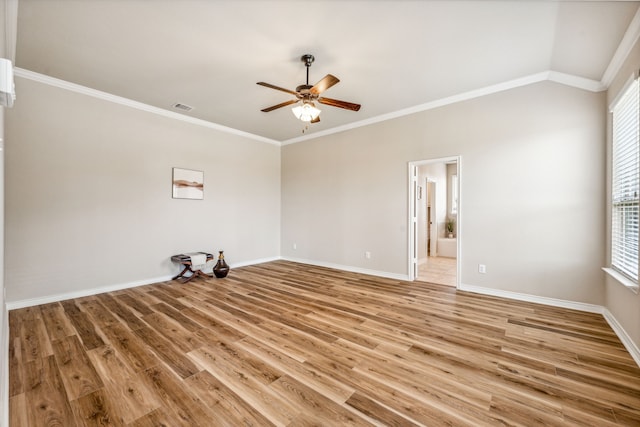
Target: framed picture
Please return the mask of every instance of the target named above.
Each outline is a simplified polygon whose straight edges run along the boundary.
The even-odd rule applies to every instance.
[[[172,193],[172,197],[178,199],[197,199],[202,200],[204,195],[204,176],[203,171],[189,170],[190,169],[173,168]]]

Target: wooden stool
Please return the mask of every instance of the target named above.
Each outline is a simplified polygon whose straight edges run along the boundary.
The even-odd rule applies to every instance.
[[[201,276],[208,278],[213,277],[205,273],[200,270],[192,270],[192,266],[191,259],[190,255],[184,254],[179,254],[171,256],[171,261],[178,263],[184,266],[184,268],[179,274],[171,279],[174,280],[181,278],[186,279],[181,282],[186,283],[196,277]],[[206,254],[206,262],[214,259],[213,255],[209,253],[201,252],[196,253],[202,254]],[[190,272],[192,274],[189,276],[185,276],[185,274]]]

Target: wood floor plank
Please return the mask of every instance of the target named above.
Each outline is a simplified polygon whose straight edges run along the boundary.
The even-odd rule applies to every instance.
[[[343,402],[351,396],[354,391],[354,389],[336,380],[329,375],[326,375],[303,364],[297,363],[297,361],[278,350],[259,341],[251,337],[248,337],[234,343],[237,346],[263,359],[273,366],[284,372],[336,402]]]
[[[274,424],[265,417],[237,394],[222,383],[209,372],[205,370],[198,373],[186,379],[185,383],[204,403],[208,407],[215,413],[215,419],[211,422],[216,425],[234,427],[239,425],[248,426],[273,426]]]
[[[26,360],[23,360],[21,353],[21,341],[19,337],[14,337],[10,336],[8,354],[9,376],[9,397],[22,394],[25,392],[24,383]]]
[[[88,427],[100,427],[107,426],[120,427],[125,425],[117,414],[117,410],[113,405],[114,401],[107,398],[101,389],[83,396],[78,399],[71,402],[72,408],[79,426]]]
[[[93,392],[101,388],[103,384],[101,377],[97,374],[94,367],[90,362],[78,338],[74,335],[54,342],[54,350],[56,362],[69,399],[74,400],[89,393]]]
[[[300,413],[299,408],[284,399],[280,399],[269,389],[264,376],[259,379],[246,374],[251,371],[240,367],[236,368],[233,362],[229,363],[220,358],[217,351],[210,351],[207,346],[188,353],[191,357],[206,370],[222,382],[235,393],[241,397],[271,422],[277,425],[287,425]]]
[[[173,371],[183,378],[190,376],[196,373],[200,370],[186,355],[169,340],[148,327],[135,330],[134,333],[145,343],[166,363],[170,366]]]
[[[178,348],[186,352],[201,346],[202,342],[190,331],[181,326],[180,324],[169,317],[161,313],[154,312],[152,314],[144,316],[143,320],[154,329],[156,333],[169,340]],[[142,331],[145,328],[141,328],[136,331]]]
[[[281,377],[271,384],[270,388],[275,391],[285,399],[294,404],[301,409],[301,414],[296,417],[291,424],[295,425],[302,422],[302,418],[311,421],[317,425],[361,426],[372,426],[373,424],[369,422],[363,417],[353,413],[345,407],[336,403],[291,377],[287,375]]]
[[[358,392],[354,392],[346,402],[346,404],[384,424],[384,425],[397,426],[418,426],[418,424],[410,420],[372,400]]]
[[[101,294],[96,297],[100,302],[123,321],[124,321],[129,328],[133,330],[143,327],[146,325],[143,321],[134,314],[124,305],[119,302],[114,296],[107,294]]]
[[[26,363],[25,391],[27,403],[27,412],[28,426],[64,426],[74,427],[78,424],[71,409],[69,400],[54,357],[52,355]]]
[[[40,312],[37,308],[33,308],[32,313],[38,312],[37,316],[33,316],[22,321],[20,325],[19,334],[21,341],[22,360],[29,361],[36,360],[53,354],[52,347],[43,320],[41,319]]]
[[[67,316],[74,327],[85,348],[88,350],[98,347],[104,344],[101,336],[97,333],[94,325],[87,314],[81,311],[78,307],[77,303],[73,300],[62,301],[61,303]],[[82,303],[82,299],[78,299],[78,303]]]
[[[464,426],[640,426],[640,369],[602,315],[464,292],[448,286],[375,277],[286,261],[277,261],[233,269],[225,279],[198,279],[186,284],[172,281],[10,311],[9,316],[9,418],[13,427],[114,425],[131,427],[184,426],[315,426],[319,425]]]
[[[164,408],[159,408],[155,410],[144,416],[139,418],[132,423],[127,426],[131,427],[172,427],[180,425],[180,423],[175,416],[169,411]]]
[[[150,347],[122,325],[113,325],[102,330],[107,338],[110,344],[118,351],[122,358],[134,372],[139,372],[157,364],[160,360]]]
[[[193,332],[203,327],[187,317],[178,310],[174,308],[163,302],[150,307],[158,312],[163,314],[175,321],[183,328],[190,332]],[[185,307],[183,310],[187,308]]]
[[[27,413],[28,415],[29,408],[26,399],[26,394],[24,393],[14,395],[9,397],[9,426],[27,426],[29,423]]]
[[[68,318],[65,315],[62,306],[58,303],[52,303],[41,306],[42,318],[51,341],[61,340],[76,333]]]
[[[147,386],[141,377],[124,362],[115,349],[109,346],[105,346],[89,351],[88,356],[96,370],[104,380],[104,393],[119,404],[112,413],[112,418],[127,424],[160,407],[161,403],[154,393]]]
[[[149,388],[154,390],[163,403],[163,407],[169,410],[176,416],[172,417],[181,425],[189,427],[197,425],[215,417],[205,406],[201,404],[201,401],[191,394],[187,388],[183,387],[177,376],[174,375],[161,365],[157,365],[144,371],[144,376],[147,382]]]

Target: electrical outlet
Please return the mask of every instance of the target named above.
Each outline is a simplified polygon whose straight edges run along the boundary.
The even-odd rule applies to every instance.
[[[365,253],[365,258],[367,259],[371,259],[371,252],[367,251]]]
[[[486,272],[486,265],[482,264],[479,264],[478,267],[478,272],[482,274],[485,274]]]
[[[294,251],[295,250],[297,249],[297,244],[295,243],[294,242],[292,246]]]

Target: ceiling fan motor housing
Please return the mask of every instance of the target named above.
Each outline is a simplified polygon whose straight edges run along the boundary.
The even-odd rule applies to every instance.
[[[301,57],[301,61],[305,63],[305,65],[307,68],[311,66],[315,59],[313,55],[309,54],[306,54]]]

